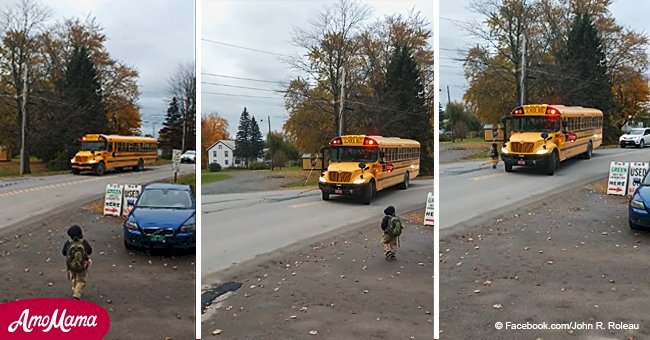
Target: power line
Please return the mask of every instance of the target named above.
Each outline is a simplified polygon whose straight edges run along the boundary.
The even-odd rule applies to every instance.
[[[250,51],[272,55],[286,57],[292,57],[292,56],[284,54],[268,51],[252,48],[227,43],[208,39],[203,38],[200,40],[212,43],[230,47],[237,48]]]
[[[204,75],[219,77],[232,79],[243,80],[254,81],[258,82],[271,83],[283,84],[287,84],[287,82],[275,81],[269,80],[265,80],[250,78],[232,76],[217,74],[202,72],[203,76]]]
[[[228,93],[214,92],[201,92],[204,94],[218,95],[227,96],[239,97],[258,98],[274,99],[279,100],[285,100],[282,98],[275,97],[261,96],[244,95]]]
[[[201,82],[201,83],[210,85],[227,87],[236,88],[265,91],[280,93],[286,93],[286,91],[278,90],[267,89],[265,88],[253,87],[241,86],[224,84],[208,82]]]

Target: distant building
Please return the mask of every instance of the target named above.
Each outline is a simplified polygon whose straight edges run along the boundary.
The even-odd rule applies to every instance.
[[[219,140],[213,144],[207,149],[208,157],[208,164],[217,163],[224,167],[241,167],[246,162],[241,162],[239,159],[235,160],[234,154],[235,146],[235,140]]]
[[[502,127],[499,125],[496,126],[491,124],[486,124],[483,128],[485,141],[503,141],[504,137],[503,132],[504,134]]]

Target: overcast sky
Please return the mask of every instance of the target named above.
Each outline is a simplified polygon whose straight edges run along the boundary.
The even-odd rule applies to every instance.
[[[274,90],[284,89],[281,84],[243,80],[207,75],[206,73],[270,81],[286,81],[299,75],[281,61],[279,56],[232,47],[212,42],[202,41],[202,110],[204,114],[217,112],[229,122],[231,136],[235,136],[238,126],[239,118],[244,107],[259,121],[265,119],[260,124],[262,134],[266,135],[268,128],[267,116],[270,116],[272,130],[280,131],[287,117],[287,112],[284,108],[282,94],[267,91],[236,88],[210,84],[206,82],[228,85],[260,88]],[[309,20],[317,16],[326,5],[336,4],[332,1],[274,1],[268,0],[248,1],[202,0],[202,27],[201,38],[218,42],[281,54],[291,55],[305,52],[290,44],[293,25],[308,29]],[[412,7],[433,24],[433,0],[414,1],[398,0],[385,1],[377,0],[361,1],[370,5],[374,10],[369,22],[396,13],[407,14]],[[211,94],[208,92],[253,96],[272,97],[278,99],[241,97]]]
[[[447,86],[449,86],[451,101],[461,101],[468,84],[463,74],[462,63],[454,59],[463,58],[456,50],[466,50],[475,43],[462,26],[467,22],[482,21],[485,17],[475,13],[468,9],[473,0],[456,0],[452,1],[440,1],[440,77],[441,99],[443,106],[447,104]],[[635,1],[632,7],[632,1],[615,1],[610,10],[618,23],[624,26],[633,28],[634,30],[648,33],[650,28],[647,17],[650,12],[650,2],[642,1]]]
[[[95,17],[97,22],[103,27],[108,40],[104,45],[112,58],[137,69],[141,75],[138,83],[141,93],[139,104],[143,121],[142,134],[151,134],[155,121],[156,131],[160,129],[169,101],[167,81],[179,63],[185,63],[194,61],[194,49],[195,12],[193,0],[139,0],[135,1],[123,0],[57,0],[40,2],[51,8],[53,14],[49,22],[54,22],[72,17],[84,18],[88,15]],[[0,7],[3,11],[10,5],[19,2],[14,0],[0,0]]]

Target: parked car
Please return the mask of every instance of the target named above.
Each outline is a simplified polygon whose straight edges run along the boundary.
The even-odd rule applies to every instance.
[[[195,163],[196,158],[196,154],[194,150],[189,150],[187,151],[181,155],[181,163]]]
[[[124,234],[124,244],[127,249],[138,248],[173,248],[186,249],[195,248],[196,240],[196,222],[194,193],[189,185],[154,183],[145,186],[123,226]]]
[[[625,148],[627,146],[635,146],[639,148],[643,148],[650,143],[650,128],[633,128],[625,134],[619,138],[619,143],[621,148]]]
[[[638,186],[631,198],[628,205],[628,209],[629,225],[631,229],[650,229],[650,172],[648,172],[638,184],[636,179],[635,182]]]

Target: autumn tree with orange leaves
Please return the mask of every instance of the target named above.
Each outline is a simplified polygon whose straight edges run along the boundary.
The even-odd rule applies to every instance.
[[[201,163],[203,168],[207,168],[208,164],[207,148],[217,142],[218,140],[229,139],[229,134],[228,130],[229,126],[227,121],[216,112],[214,112],[201,116]]]

